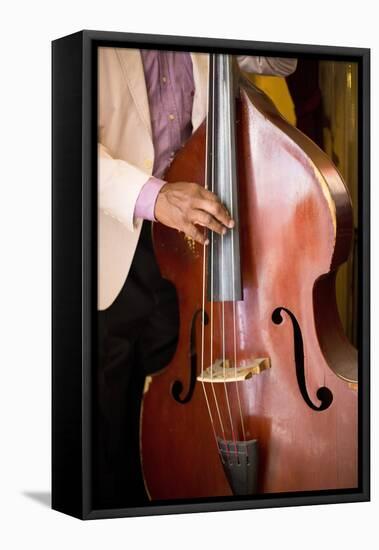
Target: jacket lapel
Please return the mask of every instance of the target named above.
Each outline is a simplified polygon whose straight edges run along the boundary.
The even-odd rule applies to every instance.
[[[146,86],[142,61],[141,55],[139,49],[121,48],[117,48],[116,51],[118,57],[128,86],[139,114],[151,138],[152,138],[152,131],[151,126],[149,106]]]
[[[207,114],[208,81],[209,54],[200,53],[191,53],[193,68],[193,74],[195,87],[195,91],[192,114],[192,118],[193,132],[197,129],[205,118]]]
[[[152,139],[152,134],[148,98],[141,55],[139,49],[121,48],[117,48],[116,51],[125,78],[131,94],[142,121],[149,134]],[[191,53],[195,91],[192,113],[192,118],[193,132],[197,129],[204,119],[207,113],[208,75],[209,58],[208,54],[200,53]]]

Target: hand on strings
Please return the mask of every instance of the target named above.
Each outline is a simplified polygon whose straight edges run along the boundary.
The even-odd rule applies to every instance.
[[[202,226],[221,235],[234,226],[234,222],[227,210],[222,204],[216,195],[210,191],[195,183],[179,182],[166,184],[162,187],[158,195],[155,206],[155,219],[167,226],[184,232],[185,234],[201,244],[208,244],[208,240],[204,232],[196,226]]]

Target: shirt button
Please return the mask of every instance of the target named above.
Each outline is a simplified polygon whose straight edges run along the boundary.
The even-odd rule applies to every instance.
[[[175,118],[175,117],[173,114],[169,114],[169,117],[167,117],[171,120],[174,120]]]
[[[162,78],[162,82],[165,83],[167,82],[167,79],[164,75]]]

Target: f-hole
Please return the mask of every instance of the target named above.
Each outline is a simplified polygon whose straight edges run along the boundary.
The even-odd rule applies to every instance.
[[[294,314],[286,308],[282,307],[277,307],[272,314],[272,320],[276,325],[280,325],[283,321],[282,311],[286,312],[292,322],[293,328],[294,352],[295,359],[296,373],[299,388],[302,396],[307,405],[314,411],[322,411],[327,409],[331,404],[333,400],[333,394],[327,387],[323,386],[317,390],[316,395],[321,403],[319,406],[315,405],[311,400],[308,393],[306,385],[304,365],[304,349],[302,335],[300,327]]]
[[[189,381],[187,394],[182,397],[181,395],[183,391],[183,383],[179,380],[175,381],[172,386],[172,396],[179,404],[187,404],[192,398],[196,383],[197,369],[197,352],[196,329],[196,323],[198,318],[203,319],[203,312],[202,308],[200,308],[194,312],[191,323],[190,340],[189,365]],[[209,319],[207,313],[204,310],[204,325],[208,325]]]

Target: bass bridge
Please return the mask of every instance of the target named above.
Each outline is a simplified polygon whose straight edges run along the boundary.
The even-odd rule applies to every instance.
[[[268,358],[257,358],[251,360],[244,364],[238,367],[230,366],[231,364],[230,359],[218,359],[210,366],[197,376],[198,381],[206,383],[225,383],[236,382],[250,379],[252,376],[257,375],[270,368],[271,368],[270,359]]]

